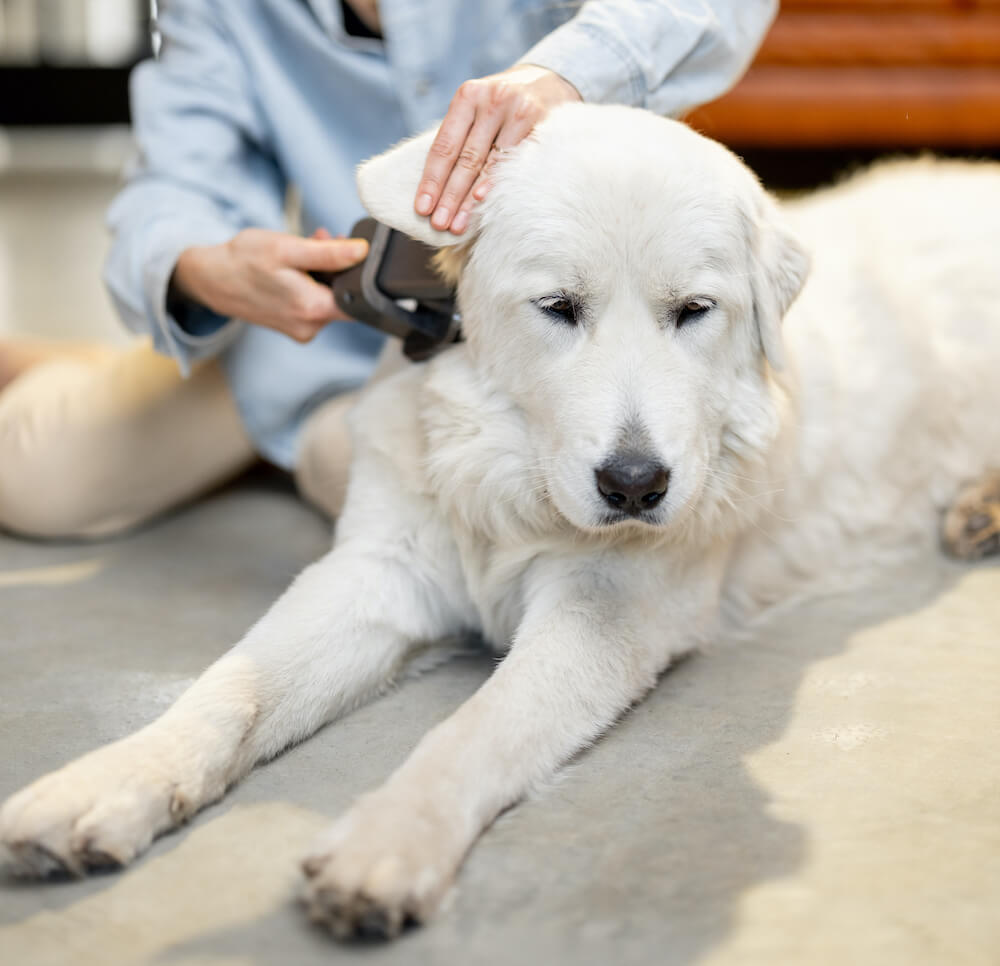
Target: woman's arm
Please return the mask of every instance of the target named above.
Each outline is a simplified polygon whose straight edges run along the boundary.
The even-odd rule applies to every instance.
[[[433,227],[463,233],[470,209],[488,190],[486,172],[493,152],[516,145],[552,107],[568,99],[642,106],[661,114],[677,116],[722,94],[742,75],[758,48],[778,9],[778,0],[588,0],[573,18],[534,45],[511,70],[464,83],[454,98],[429,155],[415,201],[417,214],[430,215]]]
[[[249,69],[211,0],[174,0],[161,11],[160,24],[163,41],[160,58],[138,66],[131,80],[132,112],[140,156],[127,184],[112,205],[107,219],[115,237],[105,270],[106,284],[127,327],[153,335],[157,349],[176,357],[184,370],[197,358],[217,353],[237,333],[238,319],[269,325],[303,341],[332,319],[340,316],[328,287],[317,284],[304,273],[311,269],[338,270],[356,262],[367,251],[328,237],[303,240],[283,233],[285,180],[269,148],[269,130],[256,105]]]
[[[574,18],[538,42],[519,61],[546,67],[567,79],[587,102],[623,104],[644,107],[662,115],[679,116],[723,94],[740,78],[752,60],[776,14],[779,0],[588,0]]]

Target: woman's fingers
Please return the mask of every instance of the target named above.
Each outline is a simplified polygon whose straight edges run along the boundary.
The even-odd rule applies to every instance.
[[[275,239],[276,249],[276,261],[286,266],[296,268],[302,271],[340,271],[348,268],[363,260],[368,252],[368,243],[363,239],[337,239],[316,237],[310,238],[301,238],[293,236],[281,236]]]
[[[431,218],[432,227],[443,231],[448,228],[482,171],[505,120],[504,114],[493,107],[482,107],[459,153]]]
[[[468,226],[472,208],[486,197],[490,186],[489,176],[491,168],[504,151],[514,147],[526,137],[546,112],[540,104],[535,103],[529,94],[522,92],[509,101],[503,121],[495,133],[494,140],[481,165],[474,180],[465,180],[458,182],[458,190],[465,189],[465,193],[449,226],[453,234],[462,234]],[[455,179],[454,174],[448,186],[449,192]],[[436,211],[431,223],[436,227],[435,220],[437,216]]]
[[[461,234],[468,225],[471,209],[489,190],[488,168],[498,153],[521,142],[556,103],[581,99],[575,88],[560,76],[544,68],[522,64],[496,75],[465,82],[454,97],[429,152],[414,203],[416,213],[430,217],[433,228]]]
[[[299,271],[286,272],[284,301],[287,308],[284,318],[284,325],[280,326],[288,335],[300,342],[308,342],[326,325],[332,321],[347,319],[337,305],[330,286],[321,284]]]
[[[475,89],[471,82],[466,82],[458,90],[430,148],[417,192],[415,207],[418,214],[428,216],[435,210],[447,181],[476,118]]]
[[[319,230],[311,240],[265,229],[249,228],[240,232],[227,242],[213,246],[193,246],[180,254],[171,281],[175,293],[212,309],[222,315],[280,331],[299,341],[308,341],[329,322],[348,318],[337,306],[330,286],[319,283],[308,275],[308,271],[339,271],[366,257],[367,243],[362,239],[330,239],[326,230]]]
[[[495,145],[490,152],[484,165],[477,178],[466,195],[458,211],[451,222],[450,229],[456,235],[462,234],[468,226],[469,221],[473,207],[485,198],[491,186],[490,171],[499,153]]]

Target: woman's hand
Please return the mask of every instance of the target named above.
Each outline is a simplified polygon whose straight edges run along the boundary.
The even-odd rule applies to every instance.
[[[581,100],[580,95],[570,83],[548,69],[528,64],[521,64],[500,73],[462,83],[455,95],[429,152],[415,201],[415,209],[419,215],[430,215],[431,226],[439,230],[449,229],[458,236],[466,229],[473,205],[484,198],[489,190],[488,171],[495,154],[518,144],[553,107],[564,102]]]
[[[178,259],[171,282],[173,291],[227,317],[233,317],[280,331],[300,342],[308,342],[330,321],[347,319],[335,302],[331,288],[309,277],[309,271],[334,272],[344,270],[363,260],[369,249],[364,239],[334,239],[322,228],[309,238],[261,229],[245,229],[225,244],[187,248]]]

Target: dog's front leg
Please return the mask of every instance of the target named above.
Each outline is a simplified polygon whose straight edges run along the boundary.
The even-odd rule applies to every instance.
[[[554,561],[536,566],[525,615],[509,653],[487,683],[454,714],[427,735],[400,769],[379,789],[363,797],[323,835],[303,867],[308,879],[304,898],[312,918],[327,925],[338,937],[367,932],[395,935],[407,921],[425,920],[440,902],[469,846],[492,820],[599,735],[648,690],[671,659],[695,645],[714,614],[720,567],[704,561],[699,573],[667,568],[653,556],[642,558],[605,554],[599,562]]]
[[[78,874],[94,866],[126,864],[160,834],[219,797],[258,761],[266,760],[376,692],[389,681],[413,645],[455,632],[461,619],[451,597],[460,581],[444,529],[435,526],[423,506],[405,506],[408,498],[396,492],[386,513],[355,523],[353,537],[343,541],[325,558],[306,569],[260,622],[231,651],[215,663],[164,715],[137,733],[95,751],[42,778],[8,800],[0,811],[0,836],[23,873],[39,875],[64,868]]]

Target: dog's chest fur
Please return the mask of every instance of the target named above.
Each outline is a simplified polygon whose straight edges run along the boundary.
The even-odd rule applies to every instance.
[[[372,448],[389,461],[402,489],[425,499],[427,513],[454,556],[452,565],[461,575],[461,585],[452,585],[453,603],[495,648],[507,647],[522,617],[532,566],[541,555],[550,555],[575,542],[572,531],[553,509],[532,469],[536,462],[526,428],[518,411],[503,397],[486,389],[466,360],[464,347],[458,346],[427,364],[411,365],[369,388],[355,414],[355,435],[361,446]]]

